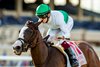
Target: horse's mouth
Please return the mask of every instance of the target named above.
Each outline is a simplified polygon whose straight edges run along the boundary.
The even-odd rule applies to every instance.
[[[19,51],[14,50],[14,53],[17,55],[21,55],[21,53],[23,52]]]

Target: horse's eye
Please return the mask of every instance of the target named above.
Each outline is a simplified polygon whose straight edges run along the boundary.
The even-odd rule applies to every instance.
[[[22,30],[19,30],[19,34],[20,32]]]

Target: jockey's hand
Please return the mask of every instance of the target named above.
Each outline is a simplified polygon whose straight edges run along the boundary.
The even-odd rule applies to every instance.
[[[66,38],[63,36],[61,37],[57,37],[58,40],[62,39],[63,40]]]
[[[45,41],[47,41],[50,36],[51,35],[48,35],[42,39]]]
[[[62,37],[57,37],[57,40],[62,40],[60,39],[65,40],[63,39],[67,40],[70,40],[70,38],[65,38],[64,36]]]

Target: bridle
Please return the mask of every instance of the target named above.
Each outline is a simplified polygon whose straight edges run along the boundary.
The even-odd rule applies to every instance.
[[[23,51],[27,51],[28,50],[28,48],[31,48],[33,49],[36,48],[37,44],[41,43],[38,41],[38,35],[37,35],[37,31],[34,32],[34,30],[32,30],[32,34],[30,37],[27,41],[24,39],[23,38],[19,38],[17,40],[19,40],[22,43],[22,49]],[[40,67],[42,65],[46,62],[46,60],[40,64],[36,64],[36,66]],[[32,44],[34,44],[34,46]],[[37,38],[37,39],[34,38]],[[33,35],[35,35],[33,36]],[[36,41],[35,40],[36,40]],[[35,41],[35,42],[34,41]],[[27,46],[26,46],[27,45]],[[23,48],[24,48],[24,49]]]
[[[32,33],[30,37],[26,42],[26,40],[22,38],[18,38],[17,40],[19,40],[22,44],[22,51],[25,52],[29,49],[27,48],[35,48],[36,46],[39,42],[36,41],[36,42],[33,41],[38,40],[38,39],[34,39],[37,37],[38,38],[37,36],[37,32],[33,32],[35,31],[32,29]],[[35,46],[32,45],[33,43],[34,45]],[[31,29],[31,28],[30,27],[30,29]],[[34,35],[34,36],[33,37],[33,35]]]

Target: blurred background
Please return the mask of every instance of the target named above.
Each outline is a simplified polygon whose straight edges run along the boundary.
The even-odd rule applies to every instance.
[[[38,5],[42,3],[44,3],[50,5],[51,9],[54,10],[65,10],[70,15],[73,17],[75,23],[74,24],[73,30],[71,32],[71,39],[74,40],[79,40],[88,41],[95,50],[99,57],[100,57],[100,36],[99,38],[100,34],[100,0],[0,0],[0,67],[4,67],[13,66],[20,67],[24,66],[25,67],[29,66],[33,66],[32,62],[31,61],[30,52],[24,53],[20,56],[16,56],[13,52],[12,47],[12,45],[16,40],[18,36],[19,29],[21,29],[23,25],[24,25],[27,20],[31,20],[35,22],[39,19],[35,16],[35,10]]]

